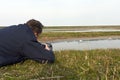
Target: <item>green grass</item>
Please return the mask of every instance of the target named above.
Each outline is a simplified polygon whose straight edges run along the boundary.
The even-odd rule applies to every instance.
[[[120,32],[48,32],[40,34],[43,36],[41,37],[46,37],[44,36],[49,37],[91,37],[104,36],[109,36],[116,35],[120,35]]]
[[[43,78],[59,76],[64,76],[60,80],[120,80],[120,49],[105,49],[107,50],[99,49],[101,50],[97,49],[99,50],[74,51],[75,50],[65,51],[59,51],[55,52],[56,60],[54,64],[40,64],[34,61],[30,60],[28,60],[23,63],[19,63],[14,65],[3,67],[0,68],[0,80],[40,80]],[[50,80],[58,80],[60,79],[47,79]]]
[[[52,40],[61,39],[65,39],[78,38],[83,38],[88,37],[86,38],[97,37],[110,36],[120,36],[120,32],[44,32],[40,35],[39,39],[43,41],[48,40]]]

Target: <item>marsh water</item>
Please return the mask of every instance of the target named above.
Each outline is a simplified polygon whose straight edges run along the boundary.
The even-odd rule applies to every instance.
[[[65,50],[86,50],[97,49],[101,49],[116,48],[120,48],[120,39],[119,38],[115,39],[109,38],[107,39],[95,39],[81,40],[82,39],[78,40],[66,41],[62,41],[52,42],[53,48],[54,51]]]

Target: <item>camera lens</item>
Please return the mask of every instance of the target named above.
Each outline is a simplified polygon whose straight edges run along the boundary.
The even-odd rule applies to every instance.
[[[50,43],[46,43],[51,50],[52,50],[52,44]]]
[[[50,48],[50,50],[52,50],[52,44],[51,43],[45,43],[45,44],[42,44],[43,48],[45,48],[46,46],[47,45]],[[45,45],[45,44],[47,44]]]

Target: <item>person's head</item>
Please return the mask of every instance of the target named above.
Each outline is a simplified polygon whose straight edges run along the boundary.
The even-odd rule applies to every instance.
[[[34,19],[32,19],[26,22],[26,24],[31,28],[33,32],[36,37],[37,38],[39,34],[43,33],[42,32],[42,28],[45,27],[38,21]]]

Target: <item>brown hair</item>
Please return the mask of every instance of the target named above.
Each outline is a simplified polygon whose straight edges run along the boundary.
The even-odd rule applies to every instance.
[[[26,22],[26,24],[31,28],[33,32],[37,32],[38,34],[42,33],[42,29],[44,26],[38,21],[34,19],[32,19]]]

